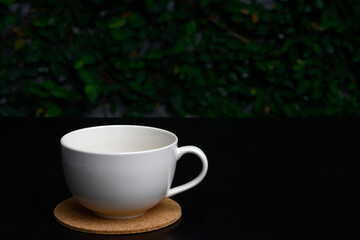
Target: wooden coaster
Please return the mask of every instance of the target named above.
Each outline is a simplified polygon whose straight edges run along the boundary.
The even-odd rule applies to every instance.
[[[115,220],[102,218],[95,215],[89,210],[77,203],[72,197],[59,203],[54,210],[54,214],[57,221],[64,226],[71,229],[82,232],[98,234],[132,234],[152,231],[164,228],[176,222],[181,216],[181,206],[176,202],[168,198],[163,199],[160,203],[141,216],[133,219]]]

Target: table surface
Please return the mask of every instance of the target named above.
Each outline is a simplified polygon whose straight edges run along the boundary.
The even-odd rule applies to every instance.
[[[0,119],[1,193],[1,217],[0,236],[4,239],[266,239],[270,238],[307,239],[329,238],[338,239],[358,239],[360,235],[360,199],[359,194],[360,182],[358,162],[360,158],[360,118],[307,118],[285,119],[272,118],[260,119],[120,119],[49,119],[5,118]],[[144,125],[163,128],[176,133],[179,139],[179,146],[194,145],[202,149],[207,155],[209,163],[209,171],[204,180],[194,188],[173,197],[182,207],[183,215],[179,222],[163,230],[142,234],[110,237],[81,233],[66,229],[57,223],[53,216],[53,209],[61,201],[71,196],[67,188],[62,171],[59,140],[66,132],[85,127],[108,124],[127,124]],[[202,165],[193,155],[186,155],[178,163],[173,185],[184,183],[197,175]]]

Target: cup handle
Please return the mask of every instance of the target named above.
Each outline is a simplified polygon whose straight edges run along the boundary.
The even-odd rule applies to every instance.
[[[177,194],[187,190],[195,186],[201,182],[205,176],[207,172],[208,168],[208,163],[207,158],[203,151],[200,149],[194,146],[184,146],[177,149],[177,160],[179,160],[183,155],[188,153],[192,153],[198,156],[200,159],[202,163],[202,169],[198,176],[189,182],[179,186],[169,189],[165,197],[170,197]]]

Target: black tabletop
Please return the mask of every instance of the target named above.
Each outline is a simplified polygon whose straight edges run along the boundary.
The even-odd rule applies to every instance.
[[[267,239],[271,238],[304,239],[332,238],[341,239],[358,239],[360,235],[360,170],[357,163],[360,159],[360,118],[342,118],[256,119],[61,119],[44,119],[6,118],[0,119],[1,207],[0,215],[1,219],[0,233],[2,239]],[[131,124],[158,127],[174,132],[179,137],[179,146],[190,145],[198,146],[206,153],[209,163],[209,171],[204,180],[193,189],[172,197],[181,205],[183,213],[182,218],[175,224],[162,230],[143,234],[110,237],[81,233],[66,229],[55,221],[53,214],[54,207],[63,200],[71,196],[67,188],[61,168],[60,143],[61,136],[70,131],[80,128],[108,124]],[[202,165],[193,155],[185,155],[178,163],[173,186],[185,183],[197,175]]]

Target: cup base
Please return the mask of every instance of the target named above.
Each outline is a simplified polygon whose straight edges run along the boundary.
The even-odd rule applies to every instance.
[[[134,234],[148,232],[164,228],[178,221],[181,216],[181,208],[179,204],[173,200],[166,198],[160,201],[160,203],[153,208],[148,210],[143,216],[127,220],[112,220],[96,216],[93,212],[88,210],[83,207],[72,197],[61,202],[55,207],[54,212],[55,219],[62,225],[73,230],[87,233],[107,235],[108,236],[116,234]],[[132,215],[132,214],[121,214],[121,216]],[[89,234],[88,239],[93,239]],[[114,215],[119,216],[120,214],[114,214]],[[113,239],[108,237],[105,239]],[[133,214],[137,214],[140,212],[137,212]]]
[[[118,220],[132,219],[138,217],[139,217],[146,213],[147,212],[143,212],[139,214],[127,216],[108,215],[101,213],[93,211],[93,213],[97,216],[101,217],[102,218]]]

